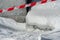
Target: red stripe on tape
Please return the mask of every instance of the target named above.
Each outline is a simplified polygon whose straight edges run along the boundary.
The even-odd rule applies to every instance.
[[[19,10],[21,8],[25,8],[25,5],[27,4],[25,4],[18,6]]]
[[[41,3],[42,4],[47,2],[47,0],[42,0]]]
[[[0,13],[2,13],[4,11],[0,9]]]
[[[11,7],[7,9],[7,11],[11,11],[14,10],[15,7]]]
[[[36,2],[33,2],[29,5],[32,7],[36,5]]]
[[[25,8],[30,6],[31,7],[35,6],[37,2],[33,2],[28,5],[29,4],[23,4],[17,7],[18,9]],[[15,10],[15,7],[9,7],[11,8],[7,8],[6,11],[11,11]],[[42,4],[47,2],[47,0],[42,0],[40,3]],[[0,9],[0,13],[4,12],[4,9]],[[50,0],[53,1],[57,1],[55,0]],[[29,6],[26,6],[27,5]]]

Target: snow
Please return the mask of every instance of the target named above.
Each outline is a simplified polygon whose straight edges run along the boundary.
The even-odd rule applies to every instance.
[[[41,35],[41,40],[60,40],[60,36],[59,33],[60,35],[60,30],[55,31],[57,30],[53,31],[47,32]]]
[[[32,7],[31,11],[29,11],[26,17],[26,21],[28,25],[31,25],[27,27],[29,27],[29,28],[34,26],[35,25],[37,29],[38,26],[38,30],[40,28],[44,29],[42,28],[46,29],[44,28],[49,28],[49,29],[53,27],[54,29],[55,30],[45,32],[41,34],[41,38],[37,39],[40,40],[38,39],[45,40],[60,40],[60,3],[58,1],[51,3],[49,2],[45,4],[39,5],[35,5],[37,6]],[[41,25],[42,25],[42,26],[41,27]],[[46,26],[45,27],[45,25],[46,25]]]
[[[26,23],[19,23],[14,20],[10,18],[8,18],[0,17],[0,40],[43,40],[47,39],[45,40],[49,39],[48,40],[52,39],[55,40],[59,40],[60,38],[59,39],[60,29],[60,8],[59,4],[60,4],[57,0],[56,2],[48,2],[44,4],[37,4],[36,6],[32,7],[32,8],[28,13],[26,17]],[[52,30],[50,29],[55,29],[51,31],[48,31],[44,32],[45,30]],[[41,29],[42,29],[42,30],[41,31]],[[43,30],[44,30],[44,31],[43,31]]]
[[[18,30],[26,30],[26,26],[25,28],[26,24],[24,23],[17,23],[15,20],[7,18],[0,17],[0,25],[2,25],[13,29]]]
[[[12,19],[8,18],[0,17],[0,40],[38,40],[39,38],[40,37],[41,39],[40,34],[41,36],[42,31],[38,30],[40,29],[36,29],[33,31],[28,31],[26,27],[26,23],[19,23]]]
[[[1,40],[16,40],[12,38],[2,38],[4,39],[0,39]]]
[[[26,17],[26,20],[27,24],[31,26],[32,28],[34,25],[41,29],[45,29],[43,30],[47,29],[47,30],[56,28],[57,30],[59,28],[60,29],[59,25],[60,27],[59,23],[60,25],[59,21],[60,23],[60,5],[59,7],[60,3],[57,1],[53,2],[48,2],[44,4],[40,4],[39,6],[39,4],[33,7],[32,8],[28,13]],[[58,28],[57,26],[58,24]]]
[[[0,28],[0,31],[1,31],[0,33],[0,40],[38,40],[38,38],[40,36],[40,32],[37,31],[36,33],[34,30],[33,32],[27,32],[27,31],[14,31],[10,29]],[[2,31],[1,29],[3,29],[3,32]],[[6,31],[5,33],[4,31]],[[4,33],[3,32],[4,32]]]

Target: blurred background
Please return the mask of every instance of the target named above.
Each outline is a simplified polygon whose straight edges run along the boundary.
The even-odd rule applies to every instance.
[[[0,13],[0,17],[12,18],[13,19],[17,21],[18,22],[25,22],[25,18],[27,14],[27,12],[32,8],[29,7],[27,8],[21,9],[10,11],[12,12],[5,12],[1,14]],[[8,8],[12,6],[18,6],[25,3],[28,4],[34,1],[36,1],[36,2],[41,0],[0,0],[0,9],[4,9]]]

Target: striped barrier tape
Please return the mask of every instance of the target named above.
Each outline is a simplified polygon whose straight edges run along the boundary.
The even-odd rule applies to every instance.
[[[23,4],[19,6],[15,7],[10,7],[6,9],[0,9],[0,13],[2,13],[15,10],[18,9],[26,8],[27,7],[31,7],[35,6],[37,2],[33,2],[29,4]],[[48,0],[44,0],[40,1],[40,4],[46,3],[47,1]],[[56,0],[52,0],[50,1],[54,1]]]

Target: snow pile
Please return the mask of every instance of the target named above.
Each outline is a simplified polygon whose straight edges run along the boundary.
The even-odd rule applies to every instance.
[[[44,4],[40,4],[39,6],[39,4],[33,7],[32,7],[31,11],[29,11],[26,17],[27,26],[28,25],[30,25],[29,28],[32,27],[36,26],[36,28],[47,30],[50,30],[55,28],[59,28],[60,29],[59,25],[60,27],[59,23],[60,25],[59,21],[60,23],[60,5],[59,7],[60,3],[57,1],[53,2],[48,2]]]

